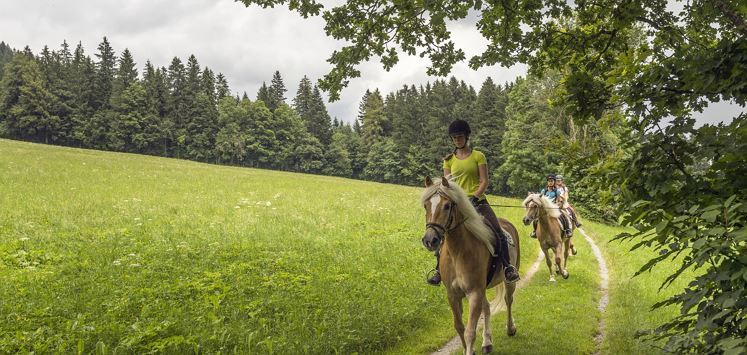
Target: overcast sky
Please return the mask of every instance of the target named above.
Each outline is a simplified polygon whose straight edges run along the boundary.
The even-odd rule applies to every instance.
[[[225,75],[232,90],[239,93],[246,91],[252,100],[263,81],[269,82],[275,69],[280,71],[288,89],[287,97],[290,102],[303,75],[307,75],[314,81],[331,69],[326,60],[333,50],[342,47],[341,43],[326,37],[323,30],[324,21],[318,17],[305,20],[285,8],[263,9],[255,6],[248,8],[231,0],[118,0],[27,0],[23,1],[0,1],[0,39],[18,50],[27,45],[37,54],[45,44],[56,50],[64,39],[73,47],[80,41],[92,57],[103,37],[107,37],[117,53],[129,47],[141,71],[148,58],[156,66],[167,66],[175,55],[185,61],[193,53],[201,64]],[[353,79],[342,93],[339,101],[327,105],[332,116],[350,123],[356,117],[359,101],[365,90],[378,88],[384,94],[399,89],[402,85],[421,84],[437,79],[424,74],[429,61],[416,57],[402,57],[399,64],[387,73],[376,60],[361,66],[362,78]],[[500,84],[526,74],[526,66],[520,65],[509,68],[495,66],[473,71],[461,62],[452,71],[453,75],[478,89],[488,75]],[[450,25],[456,45],[465,50],[467,58],[482,51],[486,42],[475,29],[473,20]],[[730,118],[745,109],[722,103],[697,116],[701,122],[715,122]]]

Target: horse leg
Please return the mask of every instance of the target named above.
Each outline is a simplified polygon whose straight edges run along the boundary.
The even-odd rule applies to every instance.
[[[572,243],[570,238],[565,241],[564,255],[563,264],[564,269],[567,269],[567,262],[568,258]]]
[[[549,270],[550,277],[549,281],[551,282],[555,282],[555,279],[552,268],[552,263],[549,254],[549,249],[550,248],[543,250],[544,256],[545,254],[545,259],[547,266]]]
[[[464,339],[466,346],[465,354],[470,355],[475,351],[473,350],[477,324],[479,320],[485,297],[484,289],[482,292],[478,291],[473,291],[468,296],[469,311],[467,327],[464,332]]]
[[[506,285],[505,291],[505,295],[504,297],[507,309],[507,336],[514,336],[516,333],[516,328],[512,314],[512,309],[513,295],[516,288],[516,283]]]
[[[561,255],[567,255],[567,251],[566,253],[564,246],[564,242],[562,242],[557,245],[557,249],[555,251],[555,261],[557,268],[558,271],[565,280],[569,277],[569,273],[562,267],[561,260]]]
[[[452,311],[455,329],[461,340],[463,346],[466,350],[465,335],[464,337],[465,328],[462,319],[462,314],[463,312],[461,298],[462,298],[447,292],[447,297]]]
[[[485,354],[491,353],[493,348],[492,343],[492,337],[490,323],[490,319],[491,313],[490,304],[486,297],[483,297],[482,314],[484,319],[483,332],[482,353]]]

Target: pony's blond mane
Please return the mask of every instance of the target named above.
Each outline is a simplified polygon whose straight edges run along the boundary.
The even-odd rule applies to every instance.
[[[468,197],[461,187],[452,179],[448,187],[443,186],[441,180],[435,180],[431,186],[427,187],[421,196],[421,204],[424,204],[430,197],[439,192],[444,193],[451,200],[456,203],[458,210],[464,215],[465,219],[464,224],[467,230],[471,232],[475,237],[486,245],[491,255],[495,254],[493,243],[495,236],[491,229],[487,227],[483,221],[483,218],[469,201]]]
[[[547,196],[539,194],[530,194],[524,201],[522,204],[526,208],[528,204],[531,200],[532,201],[539,206],[545,209],[545,210],[551,218],[559,218],[561,214],[559,207],[548,198]]]

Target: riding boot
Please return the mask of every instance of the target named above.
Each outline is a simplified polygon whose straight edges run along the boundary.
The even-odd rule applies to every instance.
[[[574,225],[575,223],[576,228],[578,228],[582,227],[582,224],[579,222],[575,212],[573,208],[569,208],[569,211],[571,215]]]
[[[440,254],[438,250],[435,255],[437,260],[437,263],[435,268],[435,272],[433,276],[427,279],[427,283],[434,286],[438,286],[439,285],[441,281],[441,277],[439,269],[440,258]]]
[[[520,277],[516,268],[511,264],[510,259],[509,253],[508,240],[509,236],[504,233],[502,229],[498,229],[497,233],[499,237],[500,253],[504,267],[504,275],[507,282],[512,283],[517,281]]]
[[[537,222],[536,220],[532,222],[533,230],[531,234],[530,235],[531,238],[535,238],[535,239],[537,238],[536,234]]]

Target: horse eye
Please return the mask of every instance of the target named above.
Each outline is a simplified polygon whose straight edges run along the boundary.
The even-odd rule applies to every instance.
[[[450,204],[448,203],[447,202],[444,206],[444,209],[448,210],[450,208]]]

